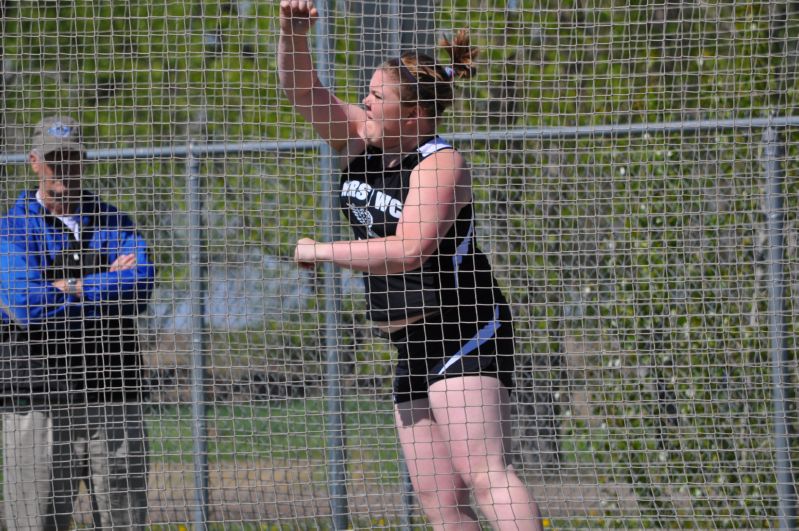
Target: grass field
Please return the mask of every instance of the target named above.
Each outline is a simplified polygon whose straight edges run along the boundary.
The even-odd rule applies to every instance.
[[[238,456],[262,459],[324,460],[327,446],[327,415],[324,402],[320,399],[274,401],[261,405],[210,405],[207,409],[208,452],[209,462],[234,459]],[[351,459],[360,458],[378,461],[387,468],[384,472],[397,474],[398,448],[393,424],[392,403],[383,401],[349,400],[344,403],[346,424],[344,433]],[[147,421],[151,460],[167,462],[189,462],[193,459],[192,414],[190,406],[152,405]]]

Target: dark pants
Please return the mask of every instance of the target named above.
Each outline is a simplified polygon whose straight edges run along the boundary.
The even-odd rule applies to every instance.
[[[3,413],[3,434],[5,521],[8,530],[67,530],[72,523],[73,505],[81,481],[85,482],[92,495],[95,528],[142,529],[147,521],[146,448],[142,401],[83,405],[52,406],[45,409],[22,412]]]

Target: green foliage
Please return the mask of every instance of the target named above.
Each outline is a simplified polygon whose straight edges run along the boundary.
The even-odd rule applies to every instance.
[[[780,58],[787,44],[799,34],[797,25],[787,23],[793,15],[784,3],[754,2],[663,3],[598,0],[590,2],[519,0],[517,12],[508,10],[506,2],[447,0],[441,15],[442,28],[467,27],[483,38],[482,77],[470,86],[468,107],[473,126],[481,127],[497,118],[487,101],[509,97],[516,113],[513,118],[516,125],[590,125],[616,123],[650,123],[686,119],[764,116],[771,110],[797,108],[797,87],[789,65]]]
[[[510,295],[531,322],[545,323],[530,333],[566,335],[598,347],[560,387],[562,393],[585,392],[589,409],[576,418],[568,407],[561,416],[561,451],[565,461],[594,467],[601,484],[629,484],[636,495],[641,520],[615,520],[614,526],[668,527],[674,525],[770,527],[777,510],[772,463],[771,372],[769,354],[762,184],[757,148],[745,137],[731,134],[681,135],[590,141],[556,141],[517,148],[491,161],[498,167],[525,167],[534,185],[514,186],[515,174],[494,176],[486,199],[488,210],[507,238],[494,242],[497,260],[508,263]],[[560,352],[544,341],[532,341],[536,355]],[[559,173],[552,177],[546,153],[557,152]],[[609,506],[606,517],[618,517],[619,507]],[[527,253],[513,253],[523,243]]]

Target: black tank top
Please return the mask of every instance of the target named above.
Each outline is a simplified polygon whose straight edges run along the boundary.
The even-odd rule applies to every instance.
[[[489,319],[493,318],[494,304],[504,300],[493,278],[489,262],[475,244],[473,210],[470,202],[460,210],[455,222],[444,238],[440,239],[438,249],[419,269],[392,275],[363,274],[367,298],[369,318],[374,321],[393,321],[455,306],[472,305],[484,308]],[[376,148],[370,147],[361,155],[352,160],[342,174],[340,186],[340,205],[344,214],[348,218],[356,239],[378,238],[394,235],[409,191],[410,173],[420,162],[437,151],[452,148],[438,136],[421,145],[395,168],[384,168],[382,152]]]

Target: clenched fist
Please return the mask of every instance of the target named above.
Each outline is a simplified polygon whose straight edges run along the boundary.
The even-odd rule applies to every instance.
[[[310,28],[316,21],[318,17],[318,11],[312,0],[282,0],[280,3],[280,28],[283,33],[289,35],[303,35],[307,34]]]

